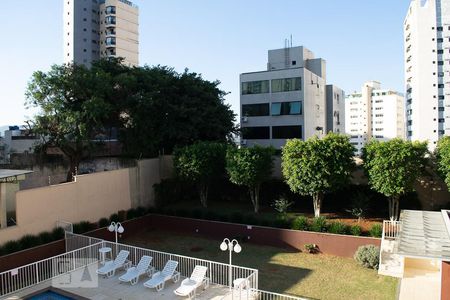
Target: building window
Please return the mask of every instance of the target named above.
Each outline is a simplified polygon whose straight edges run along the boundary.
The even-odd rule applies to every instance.
[[[444,107],[440,107],[439,106],[438,111],[444,111],[445,110]]]
[[[261,126],[257,127],[243,127],[242,130],[243,138],[246,139],[270,139],[270,127],[266,126]]]
[[[88,29],[84,28],[83,31],[86,32],[87,30]]]
[[[279,92],[285,92],[292,91],[301,90],[301,77],[297,77],[293,78],[273,79],[271,83],[272,91],[272,93]]]
[[[258,104],[248,104],[242,105],[242,115],[245,116],[269,116],[269,103],[260,103]]]
[[[272,116],[287,115],[297,115],[302,114],[302,106],[300,101],[297,101],[293,102],[280,102],[272,103],[271,112]]]
[[[444,62],[442,61],[438,61],[438,65],[444,65]]]
[[[83,49],[83,52],[87,52],[87,49]]]
[[[444,84],[438,84],[438,88],[444,88]]]
[[[443,118],[439,118],[438,121],[440,123],[444,123],[445,121],[445,119]]]
[[[294,126],[273,126],[272,129],[272,139],[279,139],[302,138],[302,127],[298,125]]]
[[[106,14],[116,14],[116,7],[114,6],[110,6],[106,7]]]
[[[110,45],[116,45],[116,38],[114,37],[107,37],[105,43],[105,44],[109,46]]]
[[[439,43],[443,43],[443,38],[437,38],[437,42]]]
[[[443,31],[443,27],[439,26],[437,27],[437,31]]]
[[[296,61],[294,59],[292,62],[292,65],[296,65]]]
[[[105,19],[105,24],[109,25],[114,24],[116,24],[116,17],[114,16],[107,16]]]
[[[269,93],[269,80],[262,80],[264,81],[259,81],[243,82],[242,85],[242,95],[250,94],[254,94]]]

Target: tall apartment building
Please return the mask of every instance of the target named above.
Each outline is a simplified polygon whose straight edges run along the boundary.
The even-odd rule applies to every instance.
[[[409,140],[429,141],[429,150],[434,150],[440,137],[450,134],[450,0],[412,0],[409,7],[404,23],[405,87],[406,91],[407,135]]]
[[[138,25],[139,12],[138,7],[131,2],[126,0],[64,0],[64,62],[68,63],[72,62],[89,66],[91,62],[101,58],[116,57],[123,57],[126,64],[133,65],[139,65],[139,23]]]
[[[381,88],[380,82],[370,81],[363,85],[361,93],[354,92],[346,97],[345,104],[345,131],[350,137],[350,142],[354,145],[357,150],[356,154],[360,155],[363,147],[370,139],[374,139],[384,141],[396,138],[405,138],[405,112],[404,97],[399,93],[395,91]]]
[[[331,85],[326,85],[326,108],[327,106],[326,115],[326,132],[345,133],[345,92],[337,86],[329,84]]]
[[[267,70],[258,72],[244,73],[240,75],[240,108],[242,136],[240,145],[249,146],[257,144],[265,146],[271,145],[279,149],[285,144],[287,139],[294,138],[306,139],[314,135],[322,136],[327,130],[326,117],[326,61],[320,58],[315,58],[312,52],[304,47],[299,47],[289,47],[268,51],[268,59]]]

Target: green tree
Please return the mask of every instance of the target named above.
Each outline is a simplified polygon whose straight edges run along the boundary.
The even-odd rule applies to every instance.
[[[426,162],[425,156],[427,153],[427,142],[412,142],[399,139],[394,139],[389,141],[383,142],[372,140],[363,148],[363,166],[372,189],[388,197],[389,205],[389,215],[392,220],[397,220],[399,213],[399,200],[401,196],[413,190],[413,184],[421,174]]]
[[[171,153],[176,146],[181,147],[192,144],[198,141],[214,141],[223,143],[229,141],[232,133],[236,131],[234,123],[235,115],[228,105],[224,103],[225,92],[219,89],[220,81],[211,82],[203,79],[200,75],[186,71],[181,74],[176,73],[172,68],[158,66],[154,67],[133,68],[131,72],[136,81],[135,91],[131,92],[123,104],[122,120],[124,125],[121,134],[125,149],[131,155],[139,157],[151,157],[162,153]]]
[[[254,212],[258,214],[259,208],[259,192],[262,183],[270,178],[272,174],[273,164],[273,155],[275,151],[272,147],[262,147],[257,145],[249,148],[243,148],[229,147],[226,156],[226,169],[231,181],[235,184],[249,187],[250,197],[254,207]]]
[[[27,105],[40,108],[33,121],[33,130],[43,138],[42,148],[51,147],[57,147],[68,157],[70,164],[67,176],[67,181],[71,181],[73,175],[76,171],[82,158],[86,156],[95,144],[91,141],[94,133],[102,128],[106,119],[111,115],[113,106],[107,101],[107,96],[112,93],[110,75],[96,68],[89,69],[81,65],[67,64],[69,65],[54,65],[48,73],[40,71],[34,72],[28,85],[26,93]]]
[[[439,140],[437,147],[435,152],[437,160],[437,168],[439,173],[442,177],[450,190],[450,136],[445,136]]]
[[[210,184],[212,181],[221,177],[225,174],[225,163],[226,145],[224,144],[213,142],[200,142],[195,144],[174,150],[174,165],[177,175],[195,183],[199,190],[201,205],[206,208],[207,206],[208,191]]]
[[[308,195],[312,196],[315,216],[319,218],[322,203],[324,197],[324,193],[333,191],[343,186],[348,183],[354,164],[353,157],[355,148],[350,144],[348,136],[330,133],[322,139],[315,137],[310,138],[306,141],[296,139],[288,140],[282,151],[282,170],[285,180],[293,192],[303,195]]]

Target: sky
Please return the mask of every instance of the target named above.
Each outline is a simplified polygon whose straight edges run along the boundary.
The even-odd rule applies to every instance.
[[[266,70],[268,49],[284,48],[284,40],[292,35],[293,46],[305,46],[327,62],[327,84],[335,84],[347,93],[359,90],[364,82],[370,80],[380,81],[383,87],[403,92],[403,36],[402,25],[410,0],[313,0],[134,0],[140,10],[140,65],[168,65],[180,73],[187,67],[190,71],[202,74],[204,79],[221,81],[220,89],[227,91],[226,101],[235,112],[239,112],[239,73]],[[25,0],[21,1],[3,1],[0,15],[0,125],[21,125],[37,111],[24,108],[26,85],[35,70],[48,71],[51,65],[63,63],[63,0]]]

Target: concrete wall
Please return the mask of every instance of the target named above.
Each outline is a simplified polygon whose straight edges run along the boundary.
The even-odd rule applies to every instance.
[[[83,221],[97,222],[100,218],[107,217],[121,210],[127,210],[133,207],[143,206],[148,207],[154,205],[155,199],[152,185],[159,183],[161,179],[166,178],[172,174],[172,157],[162,157],[158,158],[138,161],[137,167],[77,176],[75,182],[61,184],[19,191],[16,195],[16,215],[17,225],[0,230],[0,245],[10,240],[15,240],[27,234],[37,234],[44,231],[51,231],[59,220],[75,223]]]

